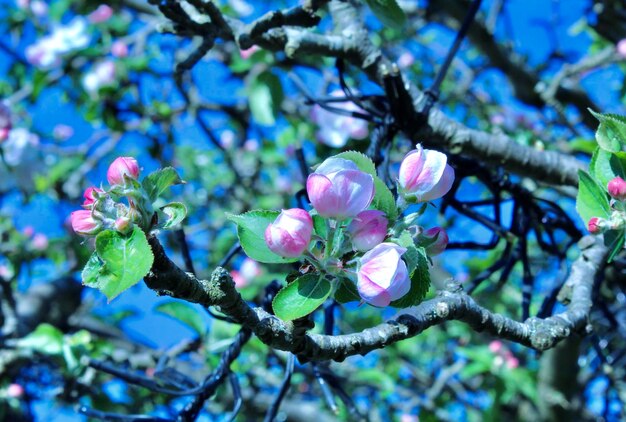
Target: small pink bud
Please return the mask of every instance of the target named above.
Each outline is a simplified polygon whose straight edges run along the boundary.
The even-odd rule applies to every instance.
[[[276,254],[286,258],[295,258],[300,256],[306,250],[309,245],[313,231],[313,220],[307,211],[299,208],[293,208],[286,210],[282,210],[279,216],[265,230],[265,242],[270,250]]]
[[[366,302],[375,306],[383,307],[389,305],[391,301],[399,299],[409,292],[411,284],[405,262],[400,257],[407,250],[393,243],[381,243],[362,256],[359,261],[357,288],[362,299]]]
[[[7,391],[7,396],[13,398],[18,398],[22,397],[24,393],[24,389],[22,385],[14,383],[13,383],[8,386]]]
[[[117,157],[110,166],[107,172],[107,179],[111,185],[123,185],[126,183],[125,176],[132,179],[137,179],[139,175],[139,167],[137,161],[131,157]]]
[[[621,58],[626,59],[626,38],[624,38],[619,41],[616,46],[616,50],[619,56],[621,56]]]
[[[80,235],[89,236],[94,235],[101,229],[101,224],[92,217],[90,210],[78,210],[80,211],[75,211],[70,214],[70,219],[72,227],[75,232]]]
[[[104,22],[110,19],[113,15],[113,11],[111,7],[102,3],[98,8],[87,16],[88,20],[92,23],[95,24]]]
[[[597,217],[592,217],[589,221],[587,227],[589,232],[593,234],[596,234],[601,233],[605,230],[603,230],[605,224],[605,220]]]
[[[25,236],[29,238],[33,236],[35,232],[35,231],[34,227],[29,225],[30,226],[25,226],[22,231],[22,232]]]
[[[42,251],[46,249],[49,245],[49,243],[48,239],[46,235],[41,233],[36,233],[31,242],[32,248],[38,251]]]
[[[248,281],[252,281],[256,277],[262,274],[262,269],[258,262],[254,260],[249,258],[245,258],[240,266],[239,270],[242,277],[243,277]]]
[[[448,236],[446,232],[443,228],[439,227],[434,227],[421,233],[419,240],[420,244],[424,246],[428,255],[431,256],[435,256],[441,254],[446,248],[448,244],[449,240]]]
[[[425,202],[437,199],[445,195],[451,188],[455,177],[454,170],[447,163],[447,156],[440,152],[432,150],[424,149],[418,144],[415,150],[408,153],[403,160],[400,167],[399,176],[399,183],[403,190],[405,195],[413,197],[419,202]]]
[[[121,233],[125,234],[129,233],[132,229],[133,228],[133,224],[130,218],[128,217],[118,217],[115,221],[114,225],[116,230]]]
[[[518,367],[519,367],[519,361],[516,357],[510,356],[511,357],[506,357],[505,362],[506,360],[506,366],[510,369],[514,369]]]
[[[111,54],[115,57],[119,58],[123,58],[128,56],[128,46],[125,42],[117,40],[118,41],[113,42],[111,46]]]
[[[324,144],[334,148],[343,148],[351,137],[358,140],[365,139],[369,133],[367,121],[354,117],[327,110],[316,104],[311,110],[311,120],[318,125],[319,129],[316,133],[317,139]],[[347,112],[353,112],[366,113],[362,109],[347,99],[345,102],[332,102],[332,108],[341,109]],[[343,97],[346,95],[340,90],[335,90],[329,94],[333,97]]]
[[[388,222],[384,212],[377,210],[367,210],[359,213],[352,221],[346,230],[352,235],[352,243],[355,250],[366,251],[371,249],[383,241],[387,233]]]
[[[311,239],[313,227],[313,222],[311,217],[308,212],[302,209],[295,208],[282,211],[275,221],[268,226],[265,232],[265,241],[270,250],[280,256],[291,258],[299,257],[307,248]]]
[[[497,353],[501,351],[503,347],[503,346],[502,342],[498,340],[493,340],[495,341],[490,342],[489,347],[488,345],[490,351],[494,353]]]
[[[102,194],[103,190],[100,189],[95,187],[90,187],[85,190],[83,196],[85,199],[83,203],[83,207],[88,208],[92,206],[95,202],[97,197],[93,194],[95,193]]]
[[[312,205],[322,217],[341,219],[354,217],[362,211],[368,208],[374,196],[375,190],[373,177],[359,169],[355,163],[346,159],[331,157],[323,162],[307,179],[306,187],[308,195]]]
[[[626,198],[626,181],[618,176],[609,181],[607,187],[609,194],[615,199],[623,202]]]

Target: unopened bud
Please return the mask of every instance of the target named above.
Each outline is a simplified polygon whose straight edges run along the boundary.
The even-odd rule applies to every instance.
[[[609,181],[607,187],[609,194],[615,199],[623,202],[626,198],[626,181],[618,176]]]
[[[604,231],[606,224],[606,220],[596,217],[592,217],[589,221],[587,226],[588,230],[590,233],[595,234],[601,233]]]
[[[126,234],[130,232],[133,228],[133,224],[130,218],[128,217],[118,217],[115,221],[114,226],[115,224],[115,229],[119,232],[123,234]]]

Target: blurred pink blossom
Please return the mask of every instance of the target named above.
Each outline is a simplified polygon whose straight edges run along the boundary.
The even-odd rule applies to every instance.
[[[28,62],[39,68],[48,69],[61,65],[61,56],[72,51],[85,48],[90,43],[90,38],[87,32],[87,23],[85,19],[81,17],[76,17],[66,25],[60,25],[55,27],[50,35],[42,37],[34,44],[27,47],[25,53]]]
[[[365,139],[368,135],[368,123],[364,120],[349,116],[347,116],[323,109],[322,107],[316,104],[311,111],[311,119],[317,124],[319,128],[316,134],[318,140],[328,146],[338,148],[344,147],[349,138],[359,139]],[[364,113],[363,110],[350,101],[346,100],[345,102],[329,103],[334,108],[342,109],[348,112],[359,112]],[[330,93],[331,97],[340,97],[344,95],[341,90],[337,90]]]
[[[115,57],[119,58],[123,58],[128,56],[128,46],[125,42],[117,40],[118,41],[113,42],[111,46],[111,54]]]
[[[240,50],[240,54],[243,59],[246,60],[250,58],[254,53],[260,50],[260,48],[256,45],[244,50]]]
[[[45,250],[48,247],[49,243],[48,237],[44,234],[40,233],[36,233],[31,242],[32,247],[36,250],[41,251]]]
[[[74,133],[74,129],[70,126],[63,124],[58,124],[54,127],[53,132],[53,137],[59,140],[65,140],[71,137]]]
[[[12,127],[12,120],[11,111],[5,103],[0,101],[0,142],[1,142],[7,139],[10,131]]]
[[[498,353],[501,349],[502,350],[503,345],[501,341],[497,340],[493,340],[489,345],[489,350],[494,353]]]
[[[404,52],[398,57],[397,64],[400,68],[406,68],[410,66],[414,63],[415,59],[415,58],[412,53],[408,52]]]
[[[105,60],[96,64],[88,73],[84,75],[82,82],[83,82],[83,86],[87,92],[94,96],[102,87],[113,85],[116,81],[116,74],[115,63],[111,60]]]
[[[110,19],[113,14],[113,10],[109,5],[101,4],[97,9],[88,15],[88,19],[91,23],[95,24],[104,22]]]
[[[13,398],[20,398],[24,393],[24,388],[19,384],[13,383],[8,386],[7,391],[7,396]]]
[[[25,226],[22,230],[22,233],[27,237],[29,238],[33,236],[35,232],[35,230],[33,226],[27,225],[29,226]]]

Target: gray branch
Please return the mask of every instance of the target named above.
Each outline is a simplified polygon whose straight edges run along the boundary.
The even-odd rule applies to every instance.
[[[144,278],[147,285],[159,293],[207,306],[215,306],[242,325],[249,328],[268,346],[296,354],[301,361],[314,360],[330,360],[341,361],[349,356],[366,353],[415,336],[433,326],[452,320],[464,322],[477,331],[485,331],[495,336],[513,341],[538,350],[547,350],[574,334],[585,334],[588,330],[588,319],[592,303],[591,295],[594,281],[603,269],[606,261],[607,249],[603,244],[601,237],[587,237],[579,242],[582,255],[573,263],[561,297],[570,303],[566,311],[544,319],[533,317],[522,323],[500,314],[494,313],[481,306],[471,297],[463,292],[459,283],[451,282],[437,296],[403,312],[394,319],[357,333],[336,336],[303,333],[291,322],[283,321],[260,308],[252,308],[241,298],[228,271],[218,267],[209,280],[203,280],[181,270],[167,257],[157,238],[150,238],[150,244],[155,255],[155,262],[151,272]]]

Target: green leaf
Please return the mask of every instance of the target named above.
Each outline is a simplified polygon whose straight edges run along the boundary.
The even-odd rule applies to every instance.
[[[625,241],[625,234],[624,230],[610,230],[604,233],[604,243],[610,251],[607,261],[609,264],[613,260],[616,255],[623,250]]]
[[[338,281],[339,285],[335,293],[334,297],[336,301],[342,304],[345,303],[357,301],[360,301],[361,299],[356,286],[355,283],[348,279],[343,278]]]
[[[55,327],[47,323],[42,323],[32,332],[25,337],[16,341],[19,347],[31,349],[40,353],[51,355],[57,355],[62,353],[63,349],[63,333]]]
[[[330,282],[318,273],[313,273],[299,277],[278,292],[273,301],[273,310],[278,317],[286,321],[290,321],[308,315],[323,303],[328,297],[332,290]]]
[[[583,221],[586,225],[592,217],[610,218],[610,209],[608,197],[603,188],[586,172],[579,170],[579,189],[576,201],[576,208]]]
[[[612,153],[597,147],[594,152],[589,166],[591,175],[594,179],[598,181],[605,191],[610,180],[618,176],[626,179],[626,153],[622,152]]]
[[[335,157],[349,160],[355,163],[360,170],[373,176],[375,187],[375,195],[372,202],[372,206],[376,209],[384,212],[389,220],[395,220],[397,217],[397,209],[395,200],[392,193],[382,180],[377,175],[375,166],[371,159],[364,154],[356,151],[346,151],[335,156]]]
[[[168,188],[173,185],[184,183],[175,169],[171,167],[168,167],[154,171],[143,179],[142,185],[149,197],[151,202],[153,202]]]
[[[279,211],[261,210],[250,211],[240,215],[227,214],[227,218],[231,221],[237,224],[237,231],[239,240],[242,247],[247,256],[257,261],[264,263],[288,263],[297,261],[297,258],[284,258],[277,255],[270,250],[265,243],[264,234],[268,225],[273,222],[279,216]]]
[[[403,10],[399,6],[396,0],[365,0],[366,3],[379,20],[386,26],[391,28],[400,29],[405,25],[406,20],[406,16]]]
[[[267,71],[258,75],[252,82],[248,88],[248,94],[250,110],[256,122],[263,126],[271,126],[275,124],[276,120],[276,116],[279,110],[284,97],[282,86],[279,77]]]
[[[430,287],[430,276],[426,251],[422,248],[408,247],[403,257],[407,263],[407,268],[414,265],[414,269],[410,273],[411,287],[408,293],[400,299],[391,302],[391,306],[399,308],[404,308],[417,305],[423,300]],[[412,263],[413,259],[417,261],[415,264]]]
[[[96,238],[96,250],[98,258],[102,261],[102,265],[97,275],[95,283],[91,277],[94,269],[89,269],[87,273],[90,285],[102,291],[110,301],[121,293],[137,283],[148,273],[152,265],[154,258],[152,251],[142,230],[135,226],[131,233],[124,235],[112,230],[106,230],[98,234]],[[93,255],[88,264],[92,261]]]
[[[166,230],[176,226],[186,217],[187,213],[187,209],[185,205],[181,203],[177,202],[172,202],[162,207],[161,210],[167,218],[163,222],[159,222],[160,227]]]
[[[626,144],[626,117],[613,114],[602,114],[589,110],[593,115],[595,117],[599,120],[600,124],[596,132],[596,140],[600,147],[608,151],[615,152],[619,151],[622,145]]]
[[[159,312],[178,320],[186,325],[194,331],[199,337],[203,336],[206,331],[205,323],[196,308],[189,304],[182,302],[170,301],[159,305],[153,309],[157,312]]]
[[[326,239],[328,235],[328,226],[325,219],[322,217],[318,215],[314,215],[312,216],[314,231],[315,229],[315,233],[323,239]]]
[[[98,254],[94,251],[83,269],[82,274],[82,280],[83,284],[88,286],[97,288],[98,282],[98,277],[103,266],[103,262],[99,259]]]

